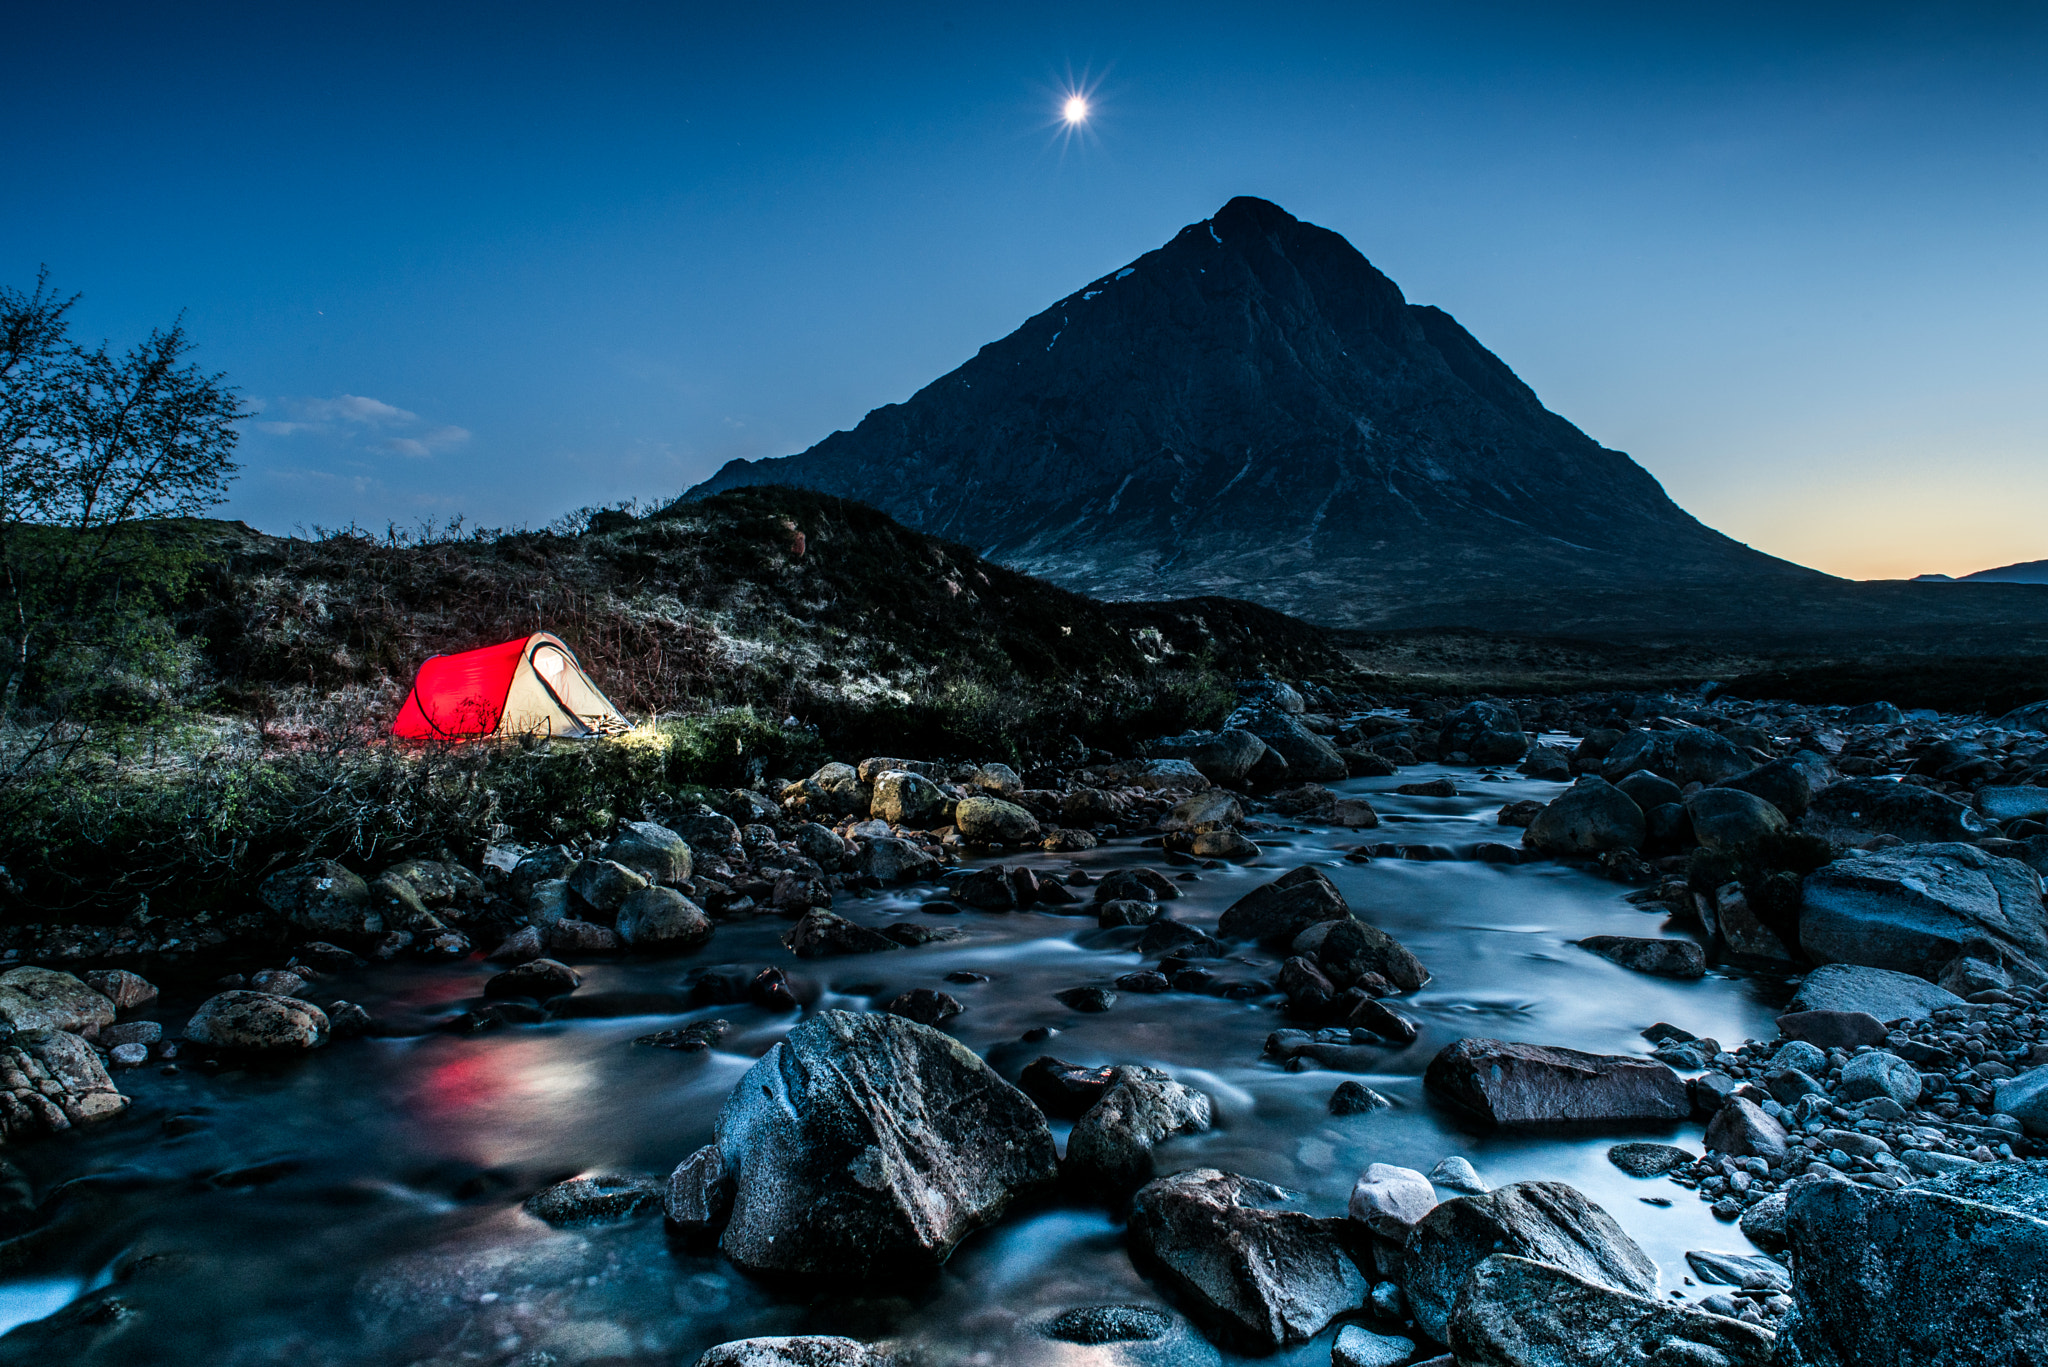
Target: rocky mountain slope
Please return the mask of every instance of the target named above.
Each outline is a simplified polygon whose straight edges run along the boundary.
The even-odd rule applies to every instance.
[[[1063,299],[904,403],[888,405],[797,457],[730,464],[685,497],[770,482],[818,488],[874,504],[914,528],[965,541],[992,558],[1103,598],[1237,595],[1328,624],[1515,626],[1534,607],[1579,596],[1745,584],[1797,589],[1832,581],[1734,542],[1684,513],[1645,470],[1550,412],[1511,370],[1440,309],[1414,305],[1343,238],[1258,199],[1239,198],[1136,261]]]

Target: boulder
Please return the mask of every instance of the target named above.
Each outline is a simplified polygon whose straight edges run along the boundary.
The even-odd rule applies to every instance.
[[[1786,818],[1797,821],[1808,809],[1816,796],[1838,779],[1832,765],[1824,756],[1812,751],[1800,751],[1792,755],[1773,760],[1745,774],[1724,781],[1716,787],[1747,792],[1764,800]]]
[[[923,829],[940,823],[949,797],[937,784],[924,775],[902,770],[885,770],[876,776],[870,806],[871,816],[895,825]]]
[[[945,1021],[961,1014],[964,1009],[961,1003],[948,993],[928,988],[914,988],[899,994],[888,1002],[882,1009],[889,1013],[929,1026],[937,1026]]]
[[[1296,954],[1311,956],[1338,988],[1356,986],[1375,973],[1402,992],[1419,990],[1432,975],[1413,953],[1379,928],[1346,915],[1343,919],[1319,922],[1302,930],[1289,945]]]
[[[1694,726],[1674,731],[1630,730],[1601,759],[1601,774],[1610,784],[1639,769],[1650,769],[1682,786],[1696,783],[1712,785],[1751,771],[1756,765],[1737,745],[1715,732]]]
[[[1517,772],[1538,780],[1551,781],[1562,781],[1571,778],[1573,772],[1570,752],[1553,746],[1535,745],[1517,767]]]
[[[1731,786],[1699,789],[1684,803],[1695,836],[1703,847],[1712,851],[1732,852],[1754,844],[1767,836],[1785,831],[1790,827],[1785,814],[1763,797]]]
[[[1180,887],[1156,870],[1148,867],[1112,869],[1101,876],[1094,887],[1093,900],[1098,903],[1118,900],[1159,901],[1177,900],[1181,895]]]
[[[806,1335],[785,1337],[764,1337],[732,1341],[711,1347],[695,1361],[694,1367],[894,1367],[895,1358],[854,1339],[834,1336]]]
[[[1258,859],[1262,852],[1259,846],[1233,828],[1196,833],[1189,847],[1189,853],[1198,858],[1214,858],[1234,862],[1247,862]]]
[[[1042,1350],[1012,1357],[1007,1361],[1043,1364],[1077,1360],[1105,1367],[1217,1367],[1221,1357],[1184,1319],[1155,1306],[1105,1304],[1070,1308],[1036,1325],[1037,1335],[1048,1341],[1096,1350],[1046,1356]]]
[[[1840,1094],[1852,1103],[1887,1096],[1903,1107],[1912,1107],[1919,1099],[1924,1087],[1920,1074],[1910,1063],[1889,1052],[1878,1050],[1854,1057],[1843,1067],[1840,1079]]]
[[[1609,1163],[1633,1177],[1655,1177],[1697,1161],[1698,1155],[1677,1146],[1647,1142],[1632,1142],[1611,1146],[1607,1152]]]
[[[1540,1261],[1499,1253],[1480,1262],[1458,1293],[1448,1325],[1448,1340],[1461,1367],[1769,1367],[1776,1337],[1768,1330],[1738,1320],[1654,1300],[1651,1295],[1622,1290]]]
[[[156,986],[132,971],[120,969],[90,971],[81,976],[85,985],[109,1001],[117,1011],[129,1011],[149,1004],[157,999],[159,992]]]
[[[810,776],[786,786],[779,795],[785,810],[800,812],[809,817],[867,816],[871,791],[852,766],[833,761],[824,765]]]
[[[2048,1137],[2048,1065],[2031,1069],[1999,1082],[1994,1093],[1994,1106],[1999,1113],[2013,1116],[2020,1121],[2027,1134],[2037,1137]]]
[[[802,917],[783,937],[783,943],[800,958],[809,958],[877,952],[902,948],[897,942],[880,933],[823,909],[813,909]]]
[[[1825,1011],[1863,1013],[1885,1022],[1903,1018],[1923,1018],[1940,1008],[1965,1005],[1962,999],[1924,979],[1909,974],[1851,964],[1826,964],[1809,973],[1787,1007],[1787,1015]]]
[[[1155,757],[1184,759],[1214,782],[1228,786],[1242,784],[1266,750],[1266,743],[1248,731],[1228,729],[1218,732],[1190,732],[1152,742],[1146,749]]]
[[[365,936],[381,934],[386,928],[382,914],[374,907],[368,884],[361,877],[332,860],[319,860],[287,868],[266,878],[259,887],[259,897],[273,911],[287,918],[294,927],[323,935]]]
[[[683,952],[695,949],[712,937],[714,926],[708,915],[700,906],[671,887],[651,886],[630,893],[618,908],[616,927],[619,936],[627,945],[637,949]]]
[[[1637,1121],[1682,1119],[1692,1114],[1687,1084],[1666,1064],[1635,1056],[1591,1054],[1564,1048],[1473,1038],[1450,1044],[1432,1059],[1425,1072],[1425,1084],[1436,1094],[1498,1124],[1537,1124],[1564,1121]]]
[[[1358,1081],[1347,1080],[1335,1087],[1326,1106],[1331,1115],[1341,1117],[1369,1114],[1377,1110],[1390,1109],[1393,1102]]]
[[[742,856],[743,848],[738,824],[730,818],[707,807],[701,807],[695,812],[673,819],[673,829],[689,844],[694,861],[724,861]],[[553,877],[563,876],[557,872]]]
[[[797,826],[793,836],[793,842],[801,853],[828,872],[842,868],[854,852],[852,846],[833,829],[817,822],[803,822]]]
[[[1658,806],[1684,802],[1683,788],[1649,769],[1639,769],[1623,777],[1615,786],[1633,800],[1646,814]]]
[[[1079,1190],[1111,1199],[1120,1199],[1152,1179],[1154,1147],[1172,1136],[1206,1131],[1212,1123],[1212,1105],[1207,1095],[1177,1082],[1161,1070],[1134,1065],[1115,1068],[1100,1099],[1080,1117],[1069,1138],[1062,1172]]]
[[[1221,789],[1211,789],[1190,796],[1177,803],[1158,823],[1160,831],[1168,833],[1180,831],[1202,833],[1238,827],[1245,820],[1245,812],[1235,796]]]
[[[1787,1156],[1789,1138],[1783,1126],[1747,1098],[1738,1096],[1729,1099],[1714,1115],[1707,1128],[1703,1143],[1708,1150],[1739,1157],[1760,1157],[1770,1161],[1780,1160]]]
[[[1986,941],[1997,948],[2014,980],[2032,985],[2048,980],[2048,913],[2043,913],[2041,876],[2022,863],[1998,857],[1972,845],[1951,843],[1899,847],[1879,853],[1840,859],[1811,874],[1805,881],[1799,923],[1801,946],[1819,963],[1847,963],[1908,973],[1932,980],[1973,941]]]
[[[1206,1167],[1151,1181],[1132,1200],[1128,1232],[1134,1263],[1150,1271],[1225,1341],[1253,1352],[1267,1352],[1314,1337],[1339,1314],[1355,1309],[1363,1302],[1368,1282],[1346,1251],[1341,1220],[1320,1218],[1284,1206],[1298,1198],[1278,1187]]]
[[[1603,1209],[1567,1183],[1532,1181],[1511,1184],[1485,1194],[1453,1198],[1438,1205],[1415,1228],[1407,1242],[1400,1281],[1417,1324],[1439,1342],[1445,1340],[1454,1305],[1468,1276],[1493,1254],[1505,1254],[1546,1263],[1600,1286],[1644,1296],[1655,1295],[1658,1273],[1656,1265]]]
[[[1045,1054],[1022,1069],[1018,1086],[1049,1116],[1062,1119],[1078,1119],[1101,1100],[1117,1071],[1113,1066],[1082,1067]]]
[[[869,836],[856,841],[855,869],[861,874],[872,877],[886,885],[913,881],[938,872],[943,861],[914,842],[895,837]]]
[[[1292,714],[1269,708],[1255,708],[1233,716],[1232,721],[1262,741],[1285,762],[1287,776],[1296,781],[1325,782],[1347,778],[1348,769],[1343,758],[1328,740],[1310,730]]]
[[[617,835],[603,847],[601,857],[635,870],[650,883],[666,887],[680,887],[688,882],[693,873],[693,856],[689,845],[680,833],[650,820],[622,823]]]
[[[1014,797],[1023,791],[1024,784],[1016,771],[1006,764],[993,762],[973,767],[964,780],[967,785],[1006,798]]]
[[[995,797],[976,796],[962,800],[956,807],[954,820],[961,837],[972,844],[1023,844],[1040,839],[1041,832],[1038,820],[1022,807]]]
[[[1644,813],[1628,796],[1602,779],[1586,776],[1546,806],[1528,826],[1524,839],[1529,847],[1545,853],[1563,855],[1600,853],[1608,850],[1641,848],[1647,834]]]
[[[1312,924],[1353,917],[1342,894],[1321,870],[1305,864],[1245,895],[1224,911],[1218,922],[1218,934],[1224,938],[1253,940],[1272,947],[1285,947]]]
[[[20,1030],[0,1046],[0,1141],[18,1142],[119,1115],[130,1103],[118,1091],[93,1048],[73,1032],[47,1027]]]
[[[541,1001],[574,991],[581,983],[580,975],[567,965],[549,958],[535,957],[492,977],[486,982],[483,995],[488,999],[530,998]]]
[[[115,1003],[71,974],[43,967],[18,967],[0,974],[0,1022],[17,1030],[54,1028],[94,1038],[103,1026],[111,1025],[116,1017]]]
[[[649,880],[636,870],[610,859],[587,859],[578,864],[569,879],[570,890],[585,905],[606,918],[614,917],[629,895],[650,886]]]
[[[1197,792],[1212,788],[1211,780],[1189,761],[1178,758],[1151,758],[1122,766],[1123,783],[1150,791],[1174,791]]]
[[[1603,935],[1585,937],[1576,942],[1579,946],[1631,970],[1655,976],[1689,979],[1704,977],[1706,969],[1705,953],[1698,944],[1689,940]]]
[[[1530,741],[1514,711],[1506,705],[1489,701],[1475,701],[1448,717],[1439,732],[1438,745],[1440,754],[1465,753],[1473,763],[1487,765],[1516,763],[1529,751]]]
[[[1850,778],[1829,786],[1812,800],[1803,825],[1849,844],[1878,835],[1892,835],[1909,842],[1969,842],[1991,832],[1987,822],[1966,804],[1918,785],[1882,778]]]
[[[671,1175],[663,1201],[666,1218],[684,1230],[694,1233],[708,1233],[721,1228],[729,1216],[733,1195],[733,1187],[719,1147],[714,1143],[701,1147],[680,1163]]]
[[[914,1281],[933,1272],[967,1234],[994,1221],[1013,1200],[1049,1187],[1058,1176],[1055,1145],[1042,1113],[967,1047],[936,1030],[894,1015],[824,1011],[805,1019],[746,1073],[727,1098],[716,1128],[724,1165],[735,1177],[735,1202],[722,1244],[731,1260],[754,1271],[830,1277],[837,1285]]]
[[[1350,1218],[1362,1222],[1375,1233],[1398,1242],[1405,1241],[1409,1233],[1437,1204],[1434,1188],[1423,1174],[1415,1170],[1382,1163],[1372,1163],[1354,1184],[1347,1207]]]
[[[320,1047],[328,1040],[329,1021],[323,1010],[305,1001],[256,991],[232,990],[207,999],[184,1028],[185,1039],[199,1045],[241,1051],[276,1053],[300,1052]]]
[[[2039,1311],[2048,1301],[2048,1221],[2015,1210],[1915,1188],[1891,1191],[1848,1182],[1826,1181],[1794,1187],[1789,1196],[1785,1226],[1793,1270],[1793,1310],[1781,1332],[1782,1361],[1802,1367],[1951,1367],[2048,1362],[2048,1320]]]

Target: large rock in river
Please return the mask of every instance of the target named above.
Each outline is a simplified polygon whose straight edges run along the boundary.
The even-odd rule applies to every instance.
[[[1251,939],[1275,948],[1287,946],[1308,927],[1322,922],[1353,919],[1347,902],[1328,877],[1312,866],[1304,865],[1245,895],[1224,912],[1218,922],[1218,935],[1234,939]]]
[[[1830,1180],[1793,1189],[1787,1205],[1786,1231],[1792,1256],[1794,1309],[1782,1333],[1781,1362],[1790,1367],[2017,1367],[2048,1361],[2048,1219],[1925,1189],[1890,1191]]]
[[[1518,762],[1530,749],[1530,740],[1515,712],[1507,705],[1483,700],[1471,703],[1447,718],[1439,734],[1438,749],[1445,756],[1461,751],[1477,764],[1508,764]]]
[[[16,1030],[59,1029],[94,1038],[102,1026],[113,1024],[117,1013],[113,1001],[70,973],[40,967],[17,967],[0,974],[0,1021]]]
[[[1247,730],[1226,729],[1219,732],[1190,732],[1152,742],[1146,749],[1152,756],[1186,760],[1212,781],[1227,786],[1237,786],[1245,781],[1267,749],[1266,743]]]
[[[1199,1169],[1150,1182],[1133,1197],[1128,1233],[1134,1262],[1149,1270],[1179,1296],[1194,1317],[1204,1321],[1226,1341],[1253,1352],[1267,1352],[1314,1337],[1337,1315],[1361,1306],[1368,1283],[1345,1249],[1342,1219],[1319,1218],[1284,1206],[1296,1198],[1278,1187],[1214,1169]]]
[[[0,1046],[0,1141],[14,1142],[115,1116],[127,1107],[129,1099],[119,1094],[94,1049],[73,1032],[41,1027],[20,1032]]]
[[[237,989],[215,995],[200,1006],[185,1028],[185,1037],[193,1043],[222,1049],[269,1053],[301,1052],[319,1047],[327,1041],[330,1027],[328,1018],[320,1008],[303,1000],[257,991]]]
[[[995,797],[977,796],[959,801],[955,811],[955,824],[962,838],[974,844],[1008,843],[1025,843],[1039,839],[1041,832],[1038,820],[1022,807]]]
[[[1924,787],[1884,778],[1850,778],[1826,788],[1813,799],[1805,819],[1806,826],[1851,842],[1879,834],[1893,835],[1910,842],[1967,842],[1989,833],[1990,827],[1969,805]]]
[[[1472,1271],[1494,1254],[1507,1254],[1549,1264],[1599,1285],[1644,1296],[1656,1293],[1658,1267],[1603,1209],[1566,1183],[1533,1181],[1511,1184],[1485,1194],[1460,1197],[1439,1204],[1417,1225],[1408,1240],[1401,1274],[1402,1285],[1417,1324],[1439,1341],[1444,1340],[1457,1297]]]
[[[2043,910],[2041,877],[2026,865],[1963,843],[1902,846],[1879,853],[1840,859],[1811,874],[1805,882],[1799,924],[1800,945],[1819,963],[1844,962],[1908,973],[1931,980],[1973,940],[1994,944],[2016,981],[2029,985],[2048,981],[2048,913]]]
[[[1788,829],[1789,824],[1784,813],[1766,799],[1751,792],[1731,787],[1703,788],[1683,803],[1699,844],[1711,851],[1735,851],[1754,844],[1765,837]]]
[[[1115,1068],[1101,1097],[1075,1124],[1066,1149],[1064,1173],[1081,1190],[1112,1199],[1121,1198],[1153,1178],[1153,1148],[1173,1135],[1203,1132],[1212,1124],[1212,1104],[1206,1094],[1179,1083],[1159,1069],[1134,1065]]]
[[[1614,1288],[1540,1261],[1503,1254],[1489,1257],[1475,1268],[1458,1294],[1447,1332],[1460,1367],[1547,1367],[1568,1363],[1615,1367],[1768,1367],[1775,1341],[1773,1333],[1741,1321],[1686,1308]]]
[[[1595,854],[1614,849],[1640,848],[1646,837],[1646,821],[1642,809],[1626,794],[1600,778],[1584,776],[1540,811],[1525,832],[1524,842],[1531,848],[1549,854]]]
[[[1573,1121],[1633,1121],[1682,1119],[1691,1113],[1687,1084],[1670,1068],[1657,1060],[1625,1055],[1599,1055],[1563,1048],[1472,1037],[1447,1046],[1427,1065],[1425,1084],[1440,1096],[1501,1125]]]
[[[912,1281],[937,1269],[964,1236],[998,1218],[1012,1200],[1049,1186],[1058,1176],[1054,1141],[1039,1109],[966,1047],[939,1031],[890,1014],[824,1011],[796,1027],[741,1078],[720,1112],[717,1138],[726,1170],[735,1175],[735,1200],[723,1241],[728,1257],[750,1269],[871,1283]]]
[[[1348,777],[1348,766],[1333,744],[1305,726],[1292,714],[1269,708],[1251,708],[1232,715],[1231,724],[1259,738],[1286,763],[1288,777],[1296,781],[1325,782]]]
[[[694,1367],[894,1367],[895,1359],[888,1353],[851,1338],[821,1335],[763,1337],[731,1341],[711,1347],[695,1361]]]
[[[1711,786],[1754,769],[1755,762],[1730,741],[1715,732],[1697,727],[1687,727],[1674,731],[1632,730],[1608,751],[1601,764],[1601,775],[1612,783],[1639,769],[1650,769],[1682,786],[1697,782]]]

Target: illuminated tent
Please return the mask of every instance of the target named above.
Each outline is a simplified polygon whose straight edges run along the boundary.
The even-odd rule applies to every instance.
[[[433,656],[423,663],[393,726],[394,736],[424,740],[529,734],[563,737],[583,737],[627,731],[631,725],[589,679],[564,643],[548,632],[458,654]]]

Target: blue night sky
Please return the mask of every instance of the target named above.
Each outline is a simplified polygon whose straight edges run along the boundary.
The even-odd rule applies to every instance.
[[[45,262],[62,288],[85,291],[82,329],[124,341],[183,309],[203,352],[257,403],[229,513],[271,530],[467,515],[473,523],[540,525],[581,504],[668,497],[733,457],[789,454],[917,389],[1064,293],[1158,244],[1237,194],[1256,194],[1347,236],[1414,301],[1444,306],[1592,437],[1631,453],[1702,519],[1763,549],[1856,577],[1961,572],[2048,554],[2048,6],[1520,5],[550,6],[78,5],[9,7],[0,278],[22,288]],[[1060,134],[1058,104],[1076,83],[1092,88],[1096,113],[1079,138]]]

